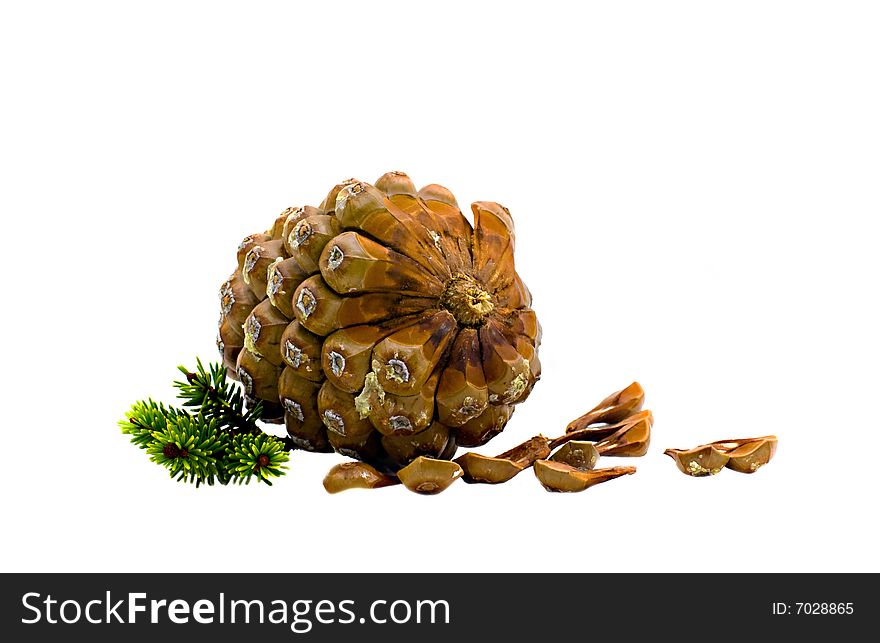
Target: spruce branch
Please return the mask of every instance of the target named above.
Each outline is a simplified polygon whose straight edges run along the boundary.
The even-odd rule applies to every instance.
[[[221,473],[220,469],[229,437],[219,430],[216,421],[208,420],[201,416],[180,416],[163,431],[155,431],[152,435],[153,439],[147,448],[151,460],[168,469],[171,477],[192,482],[213,484],[214,479]]]
[[[229,383],[225,367],[219,363],[210,364],[207,371],[199,358],[197,361],[197,369],[193,373],[181,365],[177,369],[184,374],[186,381],[175,381],[174,385],[178,390],[178,398],[185,400],[183,407],[197,408],[207,417],[218,420],[224,428],[230,428],[240,431],[260,431],[256,421],[261,415],[263,405],[258,401],[248,409],[245,408],[245,400],[238,386]]]
[[[209,364],[207,370],[198,359],[196,371],[192,372],[181,366],[179,370],[185,375],[186,381],[174,381],[178,398],[183,400],[182,408],[167,406],[149,399],[133,404],[123,420],[118,423],[123,434],[129,435],[131,442],[148,453],[152,461],[167,469],[171,477],[183,482],[212,484],[249,483],[252,478],[271,486],[271,479],[285,474],[290,450],[295,447],[289,438],[280,438],[264,433],[257,423],[261,410],[259,402],[248,409],[238,385],[227,380],[225,368],[220,364]]]
[[[237,482],[249,483],[252,476],[271,486],[270,478],[282,476],[287,467],[283,464],[289,460],[288,451],[284,449],[283,444],[278,439],[263,433],[256,436],[244,434],[234,435],[228,453],[228,461],[229,471],[237,477]]]
[[[151,398],[144,401],[139,401],[132,405],[126,417],[118,423],[123,433],[131,436],[131,442],[144,449],[148,447],[152,439],[152,432],[157,431],[164,431],[167,427],[169,422],[175,422],[176,418],[187,414],[181,410],[154,402]]]

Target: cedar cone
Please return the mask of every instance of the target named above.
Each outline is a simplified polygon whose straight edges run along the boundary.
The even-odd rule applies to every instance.
[[[514,269],[514,225],[508,209],[493,202],[472,203],[473,229],[449,190],[434,184],[418,190],[406,174],[390,171],[373,185],[352,179],[336,185],[318,208],[308,206],[285,209],[267,232],[246,237],[238,247],[238,268],[220,289],[221,312],[218,347],[231,377],[240,381],[250,402],[263,401],[265,421],[283,421],[294,444],[311,451],[336,451],[394,472],[420,455],[449,460],[458,446],[480,446],[502,431],[516,404],[525,400],[541,373],[537,352],[542,332],[531,304],[531,295]]]

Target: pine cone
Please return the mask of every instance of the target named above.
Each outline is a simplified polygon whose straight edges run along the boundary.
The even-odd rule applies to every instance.
[[[218,347],[231,377],[239,379],[252,403],[261,399],[265,421],[283,421],[294,444],[311,451],[336,451],[393,471],[421,455],[449,459],[458,446],[480,446],[502,430],[513,411],[513,406],[525,400],[541,373],[537,354],[542,330],[531,307],[531,295],[514,269],[514,224],[507,209],[493,202],[473,203],[474,229],[462,214],[452,193],[437,184],[417,190],[407,175],[390,171],[373,185],[351,179],[334,187],[319,207],[287,208],[266,233],[247,236],[238,248],[238,268],[220,289],[221,311]]]

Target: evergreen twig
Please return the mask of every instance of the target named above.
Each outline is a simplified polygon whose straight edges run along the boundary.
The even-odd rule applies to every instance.
[[[177,369],[184,374],[186,381],[175,381],[174,385],[178,390],[178,398],[186,400],[182,406],[199,408],[206,417],[216,419],[222,427],[236,431],[262,433],[256,423],[262,412],[262,403],[257,401],[249,408],[245,409],[245,401],[238,386],[228,383],[226,370],[222,364],[210,364],[207,371],[202,364],[198,359],[196,372],[192,372],[180,365]]]
[[[129,435],[131,442],[148,453],[151,460],[167,469],[170,476],[180,481],[199,484],[249,483],[252,478],[271,485],[271,478],[284,475],[290,451],[294,446],[289,438],[280,438],[264,433],[257,423],[262,406],[258,403],[248,407],[238,386],[227,380],[225,368],[220,364],[209,364],[207,370],[198,359],[195,373],[179,366],[187,381],[175,381],[174,385],[178,390],[177,397],[183,401],[182,408],[167,406],[150,399],[136,402],[119,425],[123,433]]]

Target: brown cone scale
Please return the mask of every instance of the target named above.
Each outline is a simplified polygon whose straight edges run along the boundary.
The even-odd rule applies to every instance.
[[[321,367],[321,354],[323,338],[308,331],[298,321],[293,321],[286,326],[280,339],[279,348],[283,362],[299,376],[318,383],[324,379],[324,373]]]
[[[237,269],[221,289],[222,318],[217,343],[231,376],[241,380],[249,399],[263,401],[266,409],[283,409],[286,428],[295,445],[313,451],[335,450],[390,472],[432,458],[442,461],[453,458],[457,446],[481,446],[504,428],[516,405],[526,399],[540,376],[541,327],[531,307],[531,294],[514,269],[515,231],[510,211],[495,202],[479,202],[472,205],[473,228],[450,190],[432,183],[419,189],[404,172],[389,172],[373,184],[351,179],[338,183],[318,206],[290,207],[269,221],[268,231],[246,237],[236,252]],[[458,475],[432,464],[442,475]],[[426,468],[425,476],[441,475]]]

